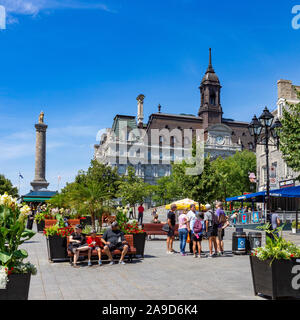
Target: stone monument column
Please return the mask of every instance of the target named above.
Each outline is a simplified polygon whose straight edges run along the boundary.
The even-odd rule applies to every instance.
[[[36,143],[35,166],[35,177],[33,181],[31,183],[31,187],[32,185],[34,191],[37,191],[43,188],[47,188],[49,184],[46,180],[45,178],[46,158],[46,131],[48,126],[44,123],[44,114],[42,111],[39,117],[39,123],[35,124],[36,132]]]

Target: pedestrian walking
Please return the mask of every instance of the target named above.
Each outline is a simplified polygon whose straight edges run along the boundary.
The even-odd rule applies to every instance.
[[[217,244],[216,240],[217,234],[218,225],[216,216],[211,209],[211,205],[210,204],[206,204],[205,206],[206,210],[204,217],[206,231],[209,243],[209,257],[212,257],[217,255]],[[213,248],[214,247],[215,252],[213,255]]]
[[[153,208],[152,212],[153,220],[154,218],[157,214],[157,209],[155,208]]]
[[[171,206],[171,210],[168,212],[167,217],[167,221],[169,228],[167,235],[167,254],[172,254],[176,252],[173,249],[174,236],[175,232],[176,219],[175,212],[177,208],[176,204],[172,204]]]
[[[267,221],[269,224],[269,231],[276,230],[278,226],[279,228],[281,221],[280,223],[279,215],[276,213],[271,211],[271,213],[267,213]],[[274,240],[274,238],[273,234],[267,233],[266,232],[266,236],[267,236],[273,240]],[[278,238],[279,234],[277,231],[276,231],[274,233]]]
[[[185,250],[188,234],[188,226],[187,209],[185,209],[182,214],[178,217],[179,226],[178,230],[179,234],[180,246],[180,253],[182,256],[186,256]]]
[[[216,215],[218,219],[218,228],[216,242],[217,240],[218,251],[218,255],[224,255],[224,244],[223,240],[224,236],[224,231],[225,229],[229,224],[228,220],[226,218],[225,211],[224,213],[222,201],[221,203],[220,201],[216,203]]]
[[[193,243],[193,250],[194,258],[197,258],[197,248],[198,250],[198,257],[201,258],[201,245],[203,237],[203,233],[205,229],[204,218],[204,214],[202,213],[197,213],[196,215],[196,219],[193,219],[191,223],[191,228]]]
[[[143,215],[144,209],[143,204],[142,202],[138,208],[138,224],[139,222],[141,226],[143,223]]]
[[[196,209],[195,204],[191,204],[190,206],[190,210],[187,214],[188,222],[189,220],[188,227],[188,231],[190,238],[189,249],[191,254],[193,254],[193,245],[192,236],[191,227],[190,227],[194,219],[195,221],[196,217]]]

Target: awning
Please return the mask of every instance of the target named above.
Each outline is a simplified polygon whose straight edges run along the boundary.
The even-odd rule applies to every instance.
[[[52,198],[23,198],[23,201],[26,202],[31,202],[42,201],[40,202],[49,200]]]
[[[300,186],[293,186],[295,187],[290,187],[279,189],[270,190],[270,196],[275,197],[283,197],[296,198],[300,198]],[[230,202],[231,201],[245,201],[264,202],[264,198],[266,195],[266,191],[260,191],[262,192],[258,192],[229,198],[226,198],[226,201]]]

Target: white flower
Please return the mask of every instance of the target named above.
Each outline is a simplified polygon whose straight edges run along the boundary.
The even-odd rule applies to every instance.
[[[21,207],[20,210],[21,215],[29,215],[31,211],[31,208],[27,205],[25,205]]]
[[[2,267],[1,265],[0,270],[0,289],[6,289],[6,287],[8,280],[7,272],[5,271],[5,267]]]

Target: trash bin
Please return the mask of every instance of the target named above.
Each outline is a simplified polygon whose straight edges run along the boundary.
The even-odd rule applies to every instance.
[[[259,232],[249,232],[248,234],[247,249],[247,253],[251,253],[252,250],[258,247],[261,247],[262,243],[262,234]]]
[[[247,236],[245,232],[240,232],[234,232],[232,236],[232,253],[236,255],[243,255],[247,254],[246,241],[247,243]]]

